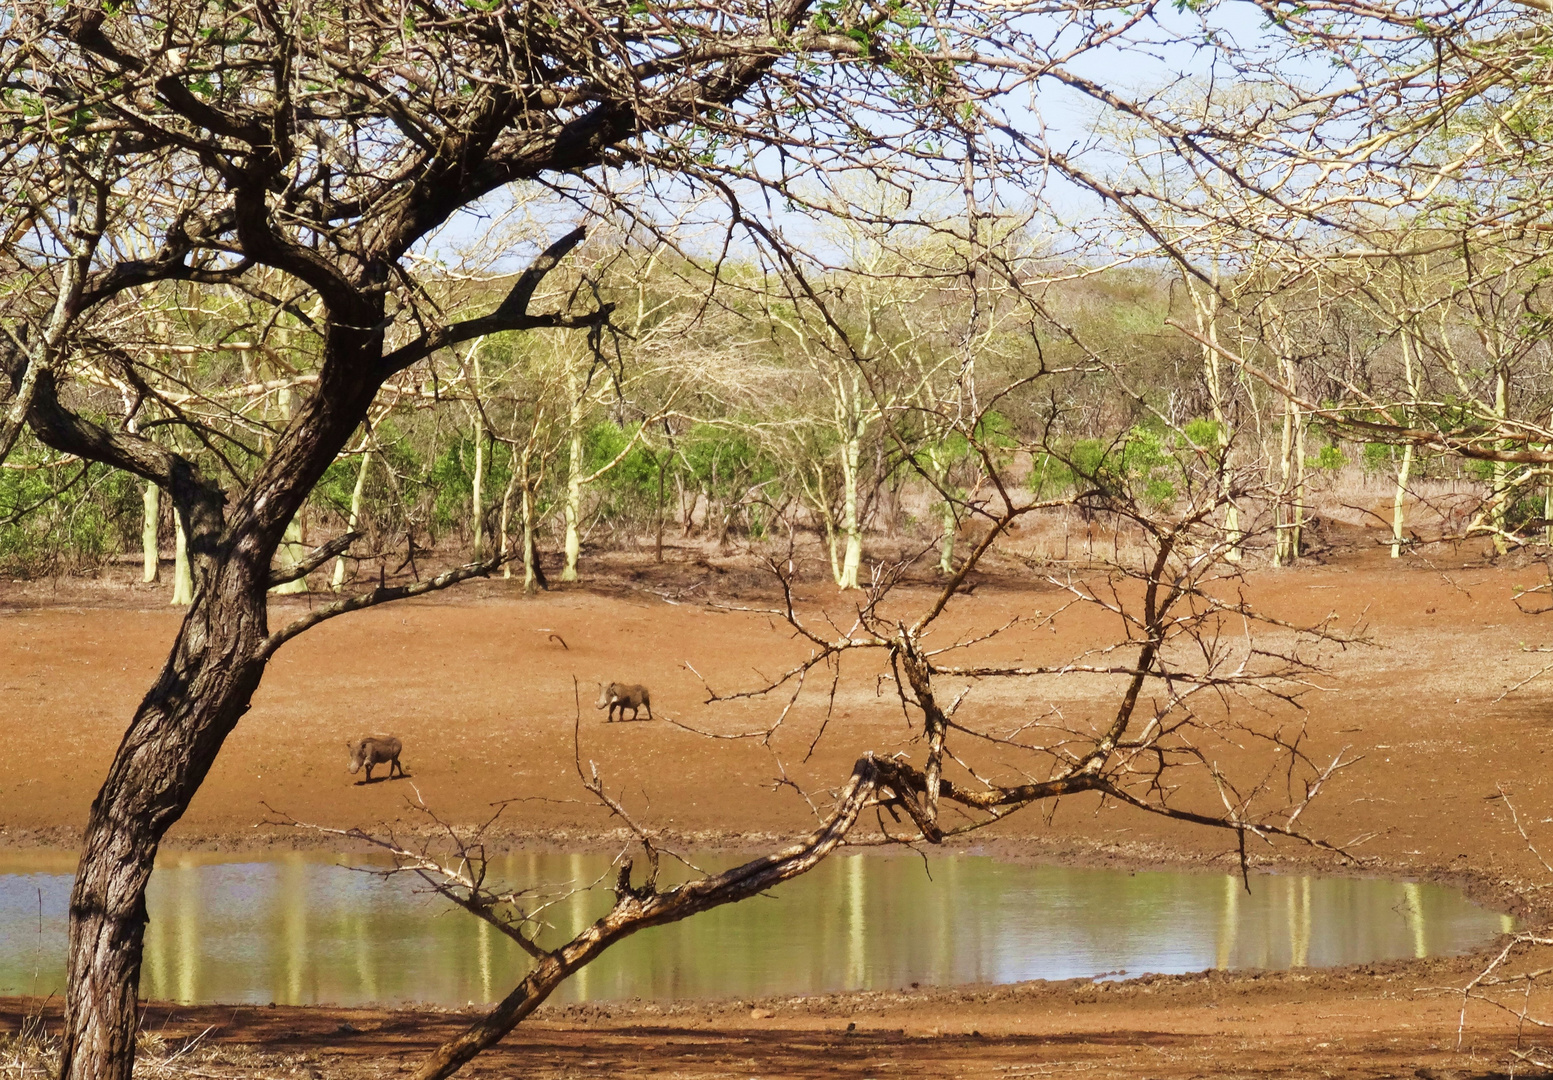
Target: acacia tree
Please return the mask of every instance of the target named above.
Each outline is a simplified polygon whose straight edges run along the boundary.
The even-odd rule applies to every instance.
[[[1100,197],[1129,202],[1077,153],[1046,143],[1028,105],[1048,87],[1151,118],[1158,136],[1204,157],[1248,139],[1285,151],[1292,131],[1305,160],[1349,157],[1355,131],[1395,69],[1415,72],[1399,103],[1433,102],[1435,88],[1418,81],[1481,8],[1450,2],[1436,11],[1263,1],[1278,37],[1342,57],[1359,90],[1335,97],[1278,74],[1279,47],[1257,48],[1243,68],[1286,84],[1289,103],[1207,125],[1096,85],[1073,60],[1102,47],[1156,55],[1162,38],[1232,49],[1231,39],[1203,31],[1214,5],[1022,2],[878,5],[744,0],[719,5],[591,0],[488,5],[422,0],[399,6],[353,0],[334,6],[275,0],[239,7],[193,0],[151,0],[122,6],[13,0],[0,46],[0,202],[8,211],[3,237],[7,396],[0,455],[24,423],[48,447],[152,481],[172,500],[189,558],[194,597],[164,667],[134,714],[89,815],[72,901],[62,1076],[116,1080],[130,1075],[147,882],[161,838],[188,806],[279,647],[324,619],[492,571],[505,551],[417,584],[348,596],[272,631],[266,593],[339,555],[339,543],[324,544],[281,571],[271,562],[311,491],[355,435],[385,384],[451,346],[513,330],[598,327],[610,314],[586,289],[546,313],[530,310],[546,275],[583,240],[583,227],[535,236],[508,294],[484,315],[450,318],[415,259],[462,210],[495,199],[515,180],[541,181],[561,200],[622,201],[616,176],[639,169],[677,182],[646,186],[624,211],[647,230],[675,217],[658,212],[685,185],[719,193],[725,253],[738,230],[763,244],[805,295],[811,269],[772,215],[822,213],[794,178],[892,163],[900,183],[1027,194],[1053,168]],[[269,341],[280,318],[307,340],[311,380],[268,442],[192,417],[178,419],[195,456],[111,422],[80,372],[110,363],[160,411],[170,404],[105,328],[147,292],[172,281],[235,290],[268,312],[255,328]],[[1386,136],[1358,159],[1386,164],[1417,146],[1410,129]],[[763,188],[773,209],[762,219],[749,195]],[[142,255],[120,240],[129,232],[152,239]],[[218,383],[239,377],[219,367],[204,376]],[[1366,68],[1349,59],[1362,38]],[[941,795],[928,769],[928,800]]]
[[[638,17],[613,8],[418,5],[414,16],[368,2],[330,9],[280,3],[241,9],[167,0],[119,9],[23,2],[10,10],[4,47],[7,197],[30,210],[9,237],[8,261],[29,270],[35,294],[14,293],[8,328],[11,406],[46,445],[153,481],[173,500],[191,559],[194,599],[163,671],[137,709],[89,816],[72,903],[63,1076],[124,1077],[130,1074],[147,881],[161,837],[184,811],[281,644],[326,618],[491,571],[501,555],[418,584],[347,597],[275,631],[268,624],[266,592],[339,554],[328,544],[281,573],[270,562],[310,491],[357,430],[385,381],[442,349],[501,331],[597,326],[609,309],[529,311],[543,277],[584,238],[580,226],[549,244],[488,314],[450,322],[418,282],[409,255],[460,210],[517,180],[631,163],[672,165],[679,146],[707,136],[692,122],[745,96],[786,56],[838,48],[859,57],[858,41],[810,24],[808,1]],[[268,448],[249,446],[239,460],[212,446],[219,473],[143,435],[102,423],[72,383],[71,354],[110,355],[132,380],[136,361],[94,333],[105,315],[168,280],[232,287],[292,318],[313,335],[317,379]],[[129,220],[158,234],[151,258],[124,258],[113,239]],[[758,133],[761,119],[724,111],[722,125]]]

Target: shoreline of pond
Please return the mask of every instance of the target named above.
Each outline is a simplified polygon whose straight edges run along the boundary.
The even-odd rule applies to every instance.
[[[918,858],[921,853],[986,855],[1002,862],[1077,868],[1217,874],[1240,872],[1240,862],[1232,850],[1210,855],[1174,848],[1162,841],[1128,842],[1077,837],[982,836],[957,839],[938,846],[918,844],[844,846],[836,851]],[[1348,856],[1292,844],[1272,854],[1248,853],[1247,864],[1253,873],[1375,878],[1439,885],[1458,889],[1476,904],[1516,918],[1529,930],[1553,926],[1553,891],[1480,869],[1376,856]],[[250,833],[175,836],[161,845],[162,854],[218,855],[222,861],[260,860],[284,852],[342,855],[372,854],[376,849],[363,844],[350,845],[334,834],[256,829]],[[564,830],[541,834],[516,830],[486,833],[480,841],[488,855],[535,854],[637,854],[640,843],[625,829],[600,832]],[[756,857],[794,843],[799,837],[767,833],[663,832],[658,836],[661,848],[715,855]],[[0,825],[0,855],[28,852],[47,857],[76,858],[81,832],[67,827],[33,830],[9,830]],[[446,837],[437,829],[395,832],[401,842]]]
[[[1310,1064],[1344,1076],[1454,1075],[1469,1062],[1454,1046],[1459,996],[1419,991],[1420,985],[1460,986],[1478,972],[1472,957],[1452,957],[1305,971],[1213,971],[1110,982],[1068,980],[714,1001],[634,1001],[544,1006],[475,1063],[481,1075],[517,1073],[540,1080],[631,1072],[663,1077],[727,1075],[730,1056],[745,1074],[820,1080],[865,1063],[903,1077],[1083,1072],[1100,1080],[1120,1080],[1146,1073],[1170,1080],[1206,1075],[1304,1076]],[[256,1075],[326,1075],[339,1080],[377,1080],[414,1067],[431,1049],[475,1021],[486,1010],[309,1006],[181,1006],[167,1002],[144,1002],[142,1029],[154,1033],[163,1054],[175,1054],[209,1080],[246,1080]],[[58,999],[0,997],[0,1032],[40,1019],[47,1035],[59,1031],[63,1003]],[[1486,1056],[1515,1046],[1514,1024],[1487,1011],[1469,1020],[1471,1063],[1482,1073]],[[1229,1021],[1243,1024],[1244,1036],[1224,1039]]]

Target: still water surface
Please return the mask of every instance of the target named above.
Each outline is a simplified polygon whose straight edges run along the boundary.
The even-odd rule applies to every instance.
[[[1235,876],[1018,865],[970,854],[928,858],[839,856],[774,893],[640,933],[616,946],[562,987],[557,1000],[784,995],[838,990],[1192,971],[1213,968],[1325,966],[1468,951],[1513,928],[1512,919],[1471,904],[1460,892],[1436,886],[1369,879],[1253,876],[1249,895]],[[420,1001],[458,1005],[499,1000],[527,970],[525,954],[489,927],[397,877],[391,880],[347,868],[366,861],[293,853],[245,863],[177,853],[163,858],[150,882],[142,996],[191,1003],[357,1004]],[[0,994],[60,992],[72,857],[0,854]],[[608,869],[608,856],[521,854],[492,860],[492,877],[557,895],[598,880]],[[545,913],[558,943],[607,909],[609,895],[600,890],[560,901]],[[735,860],[717,856],[701,864],[718,870]]]

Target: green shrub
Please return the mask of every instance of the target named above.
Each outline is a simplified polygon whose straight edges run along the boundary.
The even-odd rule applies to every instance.
[[[1348,460],[1336,444],[1327,444],[1316,456],[1307,458],[1307,466],[1329,472],[1336,472],[1347,464]]]

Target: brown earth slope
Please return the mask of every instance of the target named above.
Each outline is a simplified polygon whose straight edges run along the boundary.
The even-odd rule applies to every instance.
[[[749,846],[805,828],[810,812],[791,791],[773,787],[773,754],[753,742],[709,740],[668,723],[605,725],[591,706],[597,680],[648,682],[657,714],[713,731],[745,731],[781,708],[767,701],[708,706],[698,672],[721,690],[751,686],[802,651],[765,615],[723,610],[629,586],[561,591],[528,600],[496,581],[455,596],[373,610],[321,626],[285,648],[170,844],[233,849],[299,841],[295,833],[264,824],[267,805],[309,821],[341,826],[411,820],[405,798],[417,794],[451,821],[482,821],[505,798],[500,835],[513,846],[588,847],[612,841],[611,824],[578,788],[573,740],[652,823],[697,841]],[[725,1005],[552,1012],[479,1069],[547,1076],[900,1075],[1409,1075],[1421,1067],[1481,1076],[1510,1029],[1475,1013],[1464,1056],[1452,1054],[1459,1001],[1416,991],[1469,979],[1471,959],[1364,972],[1170,979],[1110,989],[1064,986],[812,999],[757,1022]],[[1547,751],[1553,718],[1553,673],[1532,679],[1553,658],[1531,650],[1553,641],[1553,617],[1524,614],[1512,602],[1516,590],[1542,580],[1541,572],[1363,557],[1295,571],[1252,573],[1248,589],[1262,606],[1294,622],[1335,613],[1343,625],[1364,624],[1373,643],[1338,654],[1307,702],[1313,747],[1328,754],[1345,745],[1364,756],[1308,815],[1307,826],[1370,860],[1364,870],[1456,880],[1541,920],[1539,894],[1520,886],[1546,877],[1505,810],[1508,792],[1534,840],[1553,839]],[[24,587],[0,589],[0,845],[69,846],[138,697],[157,669],[178,623],[160,594],[95,587],[42,596]],[[270,1075],[346,1063],[399,1065],[457,1022],[452,1015],[294,1010],[177,1010],[168,1037],[219,1022],[219,1038],[269,1048],[249,1065]],[[1223,837],[1070,799],[1050,821],[1035,813],[1011,818],[986,846],[1006,853],[1083,860],[1199,862],[1225,855]],[[898,704],[876,694],[873,669],[849,669],[831,731],[810,762],[798,763],[821,717],[818,704],[797,711],[774,743],[795,780],[821,789],[837,781],[860,751],[910,749]],[[987,582],[954,611],[956,628],[987,627],[1062,603],[1056,589]],[[345,741],[370,731],[401,736],[411,780],[358,785],[345,772]],[[1108,631],[1094,615],[1069,613],[1052,630],[1010,631],[986,655],[1052,658]],[[1017,718],[1027,704],[991,689],[975,703],[989,716]],[[807,600],[845,617],[846,602],[816,586]],[[1289,849],[1278,856],[1331,866],[1327,856]],[[308,602],[276,601],[277,621]],[[12,1000],[3,1014],[13,1021],[31,1006]]]

